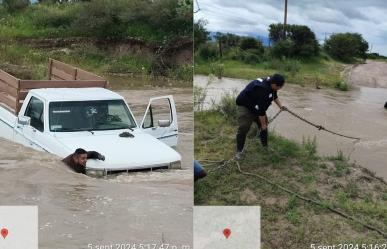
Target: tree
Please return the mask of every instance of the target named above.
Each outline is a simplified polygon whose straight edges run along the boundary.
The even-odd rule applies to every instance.
[[[310,28],[304,25],[286,25],[285,28],[287,36],[288,42],[283,41],[280,45],[282,47],[276,51],[287,51],[287,54],[283,54],[284,56],[297,57],[312,57],[318,55],[319,49],[319,45],[314,33],[310,29]],[[283,24],[279,23],[269,25],[269,37],[275,44],[280,42],[283,36]],[[293,47],[288,47],[291,45]]]
[[[260,48],[260,45],[258,40],[252,37],[249,37],[242,39],[240,47],[243,50],[252,49],[256,49]]]
[[[325,43],[324,48],[328,54],[337,59],[344,61],[350,61],[356,58],[360,58],[365,59],[367,56],[368,46],[368,42],[364,40],[361,34],[357,33],[338,33],[331,36]]]
[[[209,39],[209,33],[205,28],[208,22],[206,20],[202,19],[201,19],[194,23],[194,45],[195,51],[203,44],[207,42]]]
[[[251,37],[242,38],[242,40],[239,48],[245,52],[244,57],[244,61],[247,63],[253,64],[258,62],[260,57],[262,56],[264,52],[264,48],[262,42],[252,37]]]

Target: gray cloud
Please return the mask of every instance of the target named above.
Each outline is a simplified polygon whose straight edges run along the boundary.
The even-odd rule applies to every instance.
[[[378,52],[387,56],[387,1],[383,0],[339,0],[335,1],[331,0],[288,0],[288,23],[295,24],[303,24],[308,26],[315,32],[318,39],[321,40],[333,33],[344,32],[354,32],[361,33],[365,39],[369,42],[372,47],[372,52]],[[263,36],[268,36],[268,24],[274,23],[283,22],[283,18],[284,0],[258,0],[252,1],[230,0],[198,0],[201,10],[195,14],[195,21],[202,18],[208,20],[207,28],[211,31],[228,32],[243,35],[254,33]]]

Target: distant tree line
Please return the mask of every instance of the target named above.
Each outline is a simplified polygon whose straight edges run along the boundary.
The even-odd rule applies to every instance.
[[[282,58],[307,59],[319,56],[322,50],[334,58],[348,63],[356,58],[366,59],[368,48],[368,42],[364,40],[361,34],[355,33],[339,33],[331,35],[321,47],[318,42],[314,33],[307,25],[285,25],[285,38],[284,35],[284,25],[280,23],[269,25],[268,31],[269,31],[270,46],[264,47],[261,41],[253,37],[246,37],[229,34],[218,33],[210,40],[209,33],[205,28],[206,20],[200,20],[194,24],[195,50],[200,58],[207,60],[212,60],[223,57],[226,55],[230,58],[253,64],[261,62],[270,58]]]

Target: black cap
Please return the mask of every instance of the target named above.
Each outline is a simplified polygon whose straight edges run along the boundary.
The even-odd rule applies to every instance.
[[[285,80],[283,76],[279,74],[275,74],[271,76],[270,81],[278,86],[283,86],[285,82]]]

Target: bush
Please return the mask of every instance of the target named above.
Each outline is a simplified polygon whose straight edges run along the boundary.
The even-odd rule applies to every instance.
[[[118,0],[114,1],[106,0],[90,0],[92,1],[82,3],[82,7],[78,12],[75,19],[72,24],[72,28],[79,33],[84,35],[105,38],[121,39],[130,35],[134,35],[143,34],[144,30],[148,36],[155,40],[160,41],[167,39],[171,40],[175,37],[188,36],[192,36],[193,27],[192,24],[192,13],[191,0],[184,0],[180,1],[172,0],[145,1],[139,0]]]
[[[205,88],[194,85],[193,87],[194,103],[194,110],[197,111],[202,111],[204,106],[204,101],[207,95],[207,87],[205,87]]]
[[[262,42],[254,38],[250,37],[242,39],[240,47],[243,50],[253,50],[255,54],[259,55],[263,54],[264,50],[264,48]]]
[[[70,27],[72,23],[75,18],[76,14],[79,10],[80,5],[68,4],[60,8],[56,6],[52,6],[43,4],[40,4],[32,7],[28,14],[32,21],[36,26],[45,27],[52,27],[56,28],[65,27]]]
[[[218,104],[215,105],[215,110],[219,111],[224,116],[226,120],[234,124],[237,122],[238,112],[237,106],[236,103],[237,91],[232,91],[234,92],[229,92],[223,95],[220,100]]]
[[[205,60],[209,60],[214,59],[217,57],[217,51],[216,46],[210,43],[208,43],[204,45],[199,49],[198,53],[200,57],[201,58]]]
[[[243,51],[241,51],[239,47],[235,47],[231,49],[230,49],[228,53],[226,54],[226,58],[234,60],[243,61],[244,57],[244,55]]]
[[[235,48],[230,49],[225,58],[228,59],[245,62],[245,63],[254,65],[263,61],[263,57],[264,57],[263,53],[261,53],[261,51],[257,49],[249,49],[244,51],[237,47]]]
[[[278,70],[282,68],[282,60],[280,59],[274,58],[272,58],[268,60],[263,63],[264,68],[267,69],[273,69]]]
[[[293,76],[298,72],[299,72],[301,68],[301,64],[298,60],[290,59],[284,59],[286,58],[278,59],[274,58],[264,63],[264,68],[267,69],[274,69],[281,72],[288,72]]]
[[[192,82],[193,74],[193,69],[191,65],[187,64],[183,65],[175,66],[169,69],[167,73],[167,76],[172,79],[185,81],[188,82]]]
[[[270,49],[271,54],[273,57],[282,58],[282,56],[290,57],[290,56],[294,55],[294,46],[295,46],[294,42],[289,39],[285,40],[279,41]]]
[[[224,64],[223,64],[219,62],[213,62],[215,63],[211,63],[211,73],[216,75],[219,78],[217,79],[221,79],[223,75],[224,69]]]
[[[7,15],[7,12],[3,5],[0,4],[0,16],[3,17]]]
[[[335,88],[336,88],[342,91],[347,91],[349,90],[349,86],[346,82],[342,81],[337,81],[335,84]]]
[[[252,53],[246,52],[245,53],[243,58],[243,62],[247,63],[248,64],[254,64],[252,65],[259,63],[261,61],[261,57],[260,57],[257,55]]]
[[[356,58],[360,58],[364,59],[368,56],[366,53],[368,49],[368,42],[364,40],[361,34],[355,33],[339,33],[333,35],[325,42],[324,47],[325,51],[334,58],[347,62],[354,60]]]
[[[5,9],[9,12],[15,12],[20,11],[26,8],[30,5],[30,1],[28,0],[3,0],[3,5]]]
[[[72,28],[78,33],[82,33],[88,36],[104,37],[115,38],[121,38],[125,37],[125,33],[126,27],[123,17],[125,16],[126,10],[132,6],[125,6],[125,1],[119,1],[96,0],[91,2],[86,3],[83,8],[82,7],[72,24]]]
[[[300,71],[301,67],[301,65],[299,61],[297,60],[290,60],[288,59],[283,61],[283,71],[288,72],[293,76]]]

